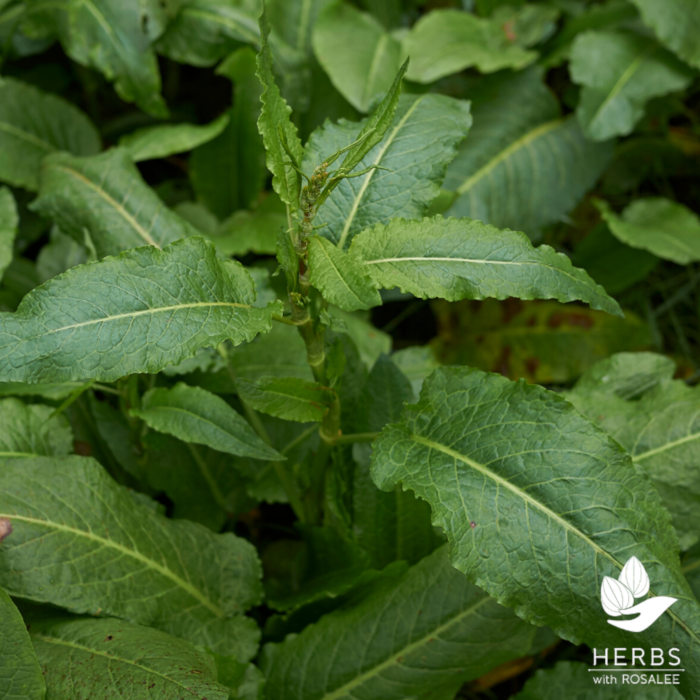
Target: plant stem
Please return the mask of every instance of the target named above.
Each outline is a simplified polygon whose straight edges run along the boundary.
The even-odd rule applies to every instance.
[[[334,445],[349,444],[363,442],[372,442],[379,436],[380,432],[368,432],[366,433],[356,433],[342,434],[336,437],[332,444]]]

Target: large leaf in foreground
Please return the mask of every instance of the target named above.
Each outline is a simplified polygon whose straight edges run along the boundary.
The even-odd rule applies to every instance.
[[[162,700],[196,699],[201,700],[228,700],[230,691],[216,682],[216,667],[213,658],[187,642],[157,630],[111,618],[103,619],[58,619],[31,621],[31,637],[44,673],[49,697],[91,698],[106,697],[139,699],[147,697]]]
[[[625,562],[634,555],[645,565],[651,581],[651,594],[673,596],[679,600],[652,627],[634,637],[635,646],[678,647],[686,670],[682,679],[687,690],[700,687],[700,608],[680,570],[677,543],[668,515],[651,483],[636,470],[628,454],[603,431],[578,413],[565,399],[540,387],[467,368],[440,368],[426,381],[418,403],[405,409],[402,421],[387,427],[374,445],[372,475],[382,489],[400,484],[431,504],[434,523],[443,529],[451,545],[451,562],[474,582],[529,622],[550,625],[559,636],[596,647],[629,646],[629,635],[608,624],[600,603],[600,587],[604,576],[618,577]]]
[[[15,398],[0,399],[0,457],[25,456],[66,456],[73,451],[73,435],[67,419],[62,415],[55,415],[52,407],[38,404],[28,405]]]
[[[248,423],[223,398],[201,388],[179,383],[172,388],[158,388],[148,391],[143,398],[143,403],[140,409],[133,409],[132,414],[144,420],[151,428],[174,436],[184,441],[205,445],[213,449],[234,455],[266,460],[283,459],[279,453],[261,440]]]
[[[54,95],[43,92],[32,86],[10,78],[1,78],[0,83],[0,150],[3,156],[0,162],[0,179],[14,185],[32,189],[37,189],[41,161],[47,155],[55,151],[67,151],[80,155],[88,155],[98,152],[100,148],[100,138],[95,128],[87,117],[73,105]]]
[[[195,233],[195,229],[167,207],[143,180],[126,150],[119,148],[91,157],[81,158],[62,153],[48,157],[42,165],[39,196],[32,205],[32,209],[55,221],[63,233],[68,234],[82,244],[87,234],[99,257],[118,253],[129,248],[146,245],[159,247]]]
[[[420,96],[404,95],[400,97],[394,118],[383,139],[370,150],[356,166],[356,173],[373,167],[363,175],[343,180],[319,209],[315,219],[320,234],[343,247],[361,230],[374,223],[387,221],[396,216],[421,216],[437,194],[447,166],[454,156],[456,145],[467,135],[471,122],[468,103],[440,95],[427,94]],[[305,154],[304,170],[309,173],[327,157],[356,140],[372,117],[359,123],[342,121],[337,124],[326,124],[311,135]]]
[[[323,617],[300,634],[278,645],[269,645],[264,649],[263,666],[268,677],[267,690],[277,700],[340,700],[361,699],[403,700],[448,684],[477,677],[494,666],[527,653],[534,630],[503,608],[450,565],[446,550],[442,548],[412,567],[399,579],[380,580],[358,601]]]
[[[543,82],[539,70],[531,69],[524,72],[499,74],[475,84],[470,92],[474,124],[469,138],[462,144],[445,177],[445,188],[457,193],[457,198],[448,211],[450,215],[474,218],[502,227],[516,228],[534,236],[544,226],[561,219],[579,200],[601,174],[612,154],[611,144],[593,144],[586,140],[575,118],[561,118],[557,101]]]
[[[78,613],[104,613],[162,629],[193,642],[245,657],[253,652],[256,640],[255,625],[241,614],[260,599],[260,569],[253,546],[231,534],[216,535],[199,524],[168,519],[136,500],[126,488],[117,485],[93,459],[78,457],[63,458],[5,459],[0,470],[0,517],[9,519],[13,530],[0,547],[0,583],[10,594],[57,605]]]
[[[0,589],[0,650],[0,691],[4,700],[43,700],[46,691],[44,679],[27,631],[26,625],[20,613],[4,590]]]
[[[692,71],[673,55],[643,36],[631,33],[613,32],[586,32],[577,38],[572,48],[570,68],[573,81],[583,86],[577,110],[577,116],[587,136],[597,142],[619,135],[628,135],[643,115],[646,102],[653,98],[686,88],[692,78]]]
[[[249,274],[237,263],[220,260],[211,244],[196,237],[177,242],[163,250],[145,247],[125,252],[119,256],[76,267],[40,286],[25,297],[15,313],[0,314],[0,376],[4,381],[49,382],[90,378],[110,381],[134,372],[156,372],[193,354],[197,349],[230,339],[236,344],[247,341],[270,328],[273,307],[253,308],[255,293]]]
[[[582,270],[574,267],[566,256],[545,245],[534,247],[524,233],[502,230],[475,220],[434,217],[421,220],[394,219],[387,225],[380,224],[364,231],[353,239],[350,253],[358,257],[377,286],[384,288],[397,287],[422,298],[439,297],[449,300],[517,297],[525,299],[552,298],[564,302],[582,299],[594,308],[617,314],[621,313],[616,302]]]

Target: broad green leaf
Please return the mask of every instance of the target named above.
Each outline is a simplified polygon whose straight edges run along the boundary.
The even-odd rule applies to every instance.
[[[100,71],[109,81],[113,82],[117,93],[124,100],[137,103],[143,110],[155,116],[167,116],[167,108],[160,93],[161,83],[157,60],[150,44],[163,30],[167,21],[166,6],[158,0],[121,0],[116,3],[109,0],[65,0],[47,3],[42,0],[28,0],[27,5],[32,23],[42,29],[48,26],[52,33],[56,31],[63,47],[70,58],[80,64]]]
[[[570,70],[572,80],[582,87],[576,114],[586,136],[598,142],[617,136],[630,134],[643,115],[646,102],[653,98],[684,89],[691,82],[692,72],[670,53],[644,36],[630,33],[600,31],[582,33],[574,42],[571,53]]]
[[[471,122],[468,103],[440,95],[425,94],[418,97],[407,95],[400,97],[393,123],[382,140],[365,155],[357,166],[357,172],[372,168],[363,175],[341,181],[318,211],[315,220],[320,234],[344,248],[359,231],[377,222],[385,222],[396,216],[421,216],[437,194],[447,165],[455,155],[455,147],[467,135]],[[356,140],[368,121],[356,123],[343,121],[337,124],[328,124],[313,132],[306,150],[304,170],[309,173],[328,156]]]
[[[622,242],[632,247],[646,250],[663,259],[670,260],[679,264],[685,264],[700,260],[700,220],[696,214],[680,203],[660,197],[649,197],[635,200],[619,215],[615,214],[605,202],[598,201],[597,205],[612,233]]]
[[[46,692],[45,681],[24,621],[20,613],[4,590],[0,589],[0,648],[2,652],[0,656],[0,691],[4,700],[43,700]]]
[[[234,82],[233,106],[228,111],[228,124],[220,135],[194,151],[189,161],[189,174],[198,199],[206,204],[209,209],[220,218],[225,218],[237,210],[247,208],[258,199],[266,178],[265,154],[257,123],[260,107],[261,86],[255,74],[256,66],[256,54],[249,48],[243,48],[231,55],[217,69],[217,74],[226,76]]]
[[[267,6],[273,31],[290,46],[298,51],[310,54],[312,50],[312,35],[319,13],[335,0],[267,0]]]
[[[303,150],[296,128],[291,119],[291,110],[281,93],[275,81],[271,50],[268,42],[269,24],[264,10],[260,20],[262,39],[262,46],[257,60],[258,70],[257,74],[263,88],[261,99],[262,105],[258,122],[258,127],[267,153],[266,164],[273,176],[273,187],[280,197],[294,212],[298,207],[300,190],[299,175],[290,163],[290,156],[299,164],[302,158]]]
[[[241,257],[251,252],[270,255],[275,253],[276,243],[280,232],[288,227],[284,206],[277,197],[272,195],[265,198],[257,208],[251,211],[245,210],[238,210],[221,224],[212,239],[218,249],[225,255]]]
[[[622,447],[580,413],[562,397],[543,388],[467,368],[439,368],[425,383],[418,403],[406,408],[401,422],[388,426],[374,444],[372,474],[379,488],[394,488],[398,483],[432,505],[433,522],[447,534],[452,564],[496,599],[533,624],[550,626],[555,633],[574,643],[584,642],[597,648],[629,645],[629,634],[609,625],[599,600],[603,576],[618,577],[626,561],[634,554],[644,565],[652,583],[651,594],[677,597],[673,607],[634,640],[641,646],[678,647],[686,670],[681,681],[687,690],[698,687],[700,608],[680,571],[677,540],[659,496]]]
[[[542,384],[565,383],[577,378],[596,362],[615,352],[643,349],[651,344],[651,334],[647,325],[639,318],[629,312],[622,318],[574,305],[563,307],[555,302],[521,303],[513,299],[503,303],[487,300],[480,304],[465,302],[458,304],[438,302],[433,306],[439,325],[439,333],[432,345],[442,363],[467,365],[488,371],[498,372],[512,379],[525,378],[529,381]]]
[[[80,155],[89,155],[100,151],[100,138],[95,128],[87,117],[73,105],[54,95],[46,93],[32,86],[11,78],[3,77],[0,81],[0,150],[4,154],[0,164],[0,180],[33,190],[37,190],[41,161],[46,155],[56,151],[67,151]]]
[[[266,414],[287,420],[305,423],[321,421],[327,412],[333,399],[333,391],[316,383],[295,377],[262,377],[255,379],[237,379],[236,384],[241,398],[253,408]]]
[[[636,465],[652,479],[672,517],[683,549],[687,548],[700,539],[700,476],[697,471],[700,460],[700,391],[696,388],[689,388],[683,381],[672,381],[673,366],[665,363],[650,369],[648,355],[620,354],[602,362],[590,371],[568,396],[581,412],[599,425],[629,451]],[[629,374],[642,362],[639,372],[645,372],[636,381],[637,388],[630,397],[630,389],[620,391],[618,384],[630,386]]]
[[[14,198],[10,189],[5,187],[0,187],[0,280],[2,280],[3,273],[12,260],[15,239],[19,220],[16,206]]]
[[[44,282],[71,268],[84,263],[88,261],[88,254],[85,247],[71,237],[61,233],[58,227],[54,226],[51,231],[49,243],[43,246],[36,259],[36,271],[40,281]]]
[[[199,522],[218,532],[230,516],[244,512],[253,507],[254,503],[246,494],[247,482],[236,469],[237,462],[230,455],[193,444],[183,442],[165,434],[150,431],[142,438],[143,456],[140,465],[145,480],[155,491],[164,491],[173,503],[173,517]],[[259,463],[262,471],[266,469],[265,464]]]
[[[514,696],[514,700],[560,700],[565,697],[569,700],[593,700],[613,694],[616,700],[681,700],[682,696],[675,687],[655,684],[644,685],[640,684],[624,684],[618,681],[614,683],[614,691],[607,692],[595,681],[602,676],[620,676],[620,673],[596,673],[589,671],[588,664],[560,660],[554,667],[538,670],[525,684],[522,690]],[[650,675],[650,669],[636,669],[646,679]]]
[[[383,96],[392,84],[403,59],[401,43],[389,34],[375,18],[344,3],[335,2],[321,12],[313,29],[313,47],[317,58],[339,92],[360,112],[367,112],[378,97]]]
[[[49,383],[45,384],[38,383],[32,384],[17,382],[0,382],[0,396],[38,396],[53,401],[58,401],[64,399],[72,394],[81,387],[84,386],[84,382]]]
[[[241,614],[260,601],[260,568],[253,546],[232,534],[216,535],[199,524],[166,519],[147,505],[137,502],[126,488],[117,485],[93,459],[79,457],[4,459],[0,471],[0,517],[9,519],[13,529],[0,550],[0,584],[11,594],[64,607],[76,613],[103,613],[151,626],[223,653],[232,653],[244,661],[255,651],[256,626]]]
[[[381,354],[387,354],[391,351],[392,343],[391,336],[373,325],[364,314],[346,312],[337,307],[330,307],[329,312],[330,327],[333,331],[346,334],[351,339],[359,354],[359,359],[368,367],[372,367]]]
[[[122,136],[119,141],[119,145],[127,152],[133,162],[137,162],[166,157],[174,154],[187,152],[215,138],[225,129],[229,122],[229,116],[225,114],[210,123],[202,125],[182,123],[178,124],[163,124],[141,128]]]
[[[216,682],[216,666],[211,656],[199,650],[190,643],[154,629],[112,618],[102,619],[54,619],[32,621],[31,638],[45,677],[49,697],[83,698],[114,697],[138,699],[147,697],[163,700],[197,699],[228,700],[231,691]]]
[[[283,643],[265,646],[262,665],[267,677],[267,693],[278,700],[349,700],[353,698],[381,698],[385,700],[403,700],[417,696],[456,679],[464,681],[477,677],[494,666],[522,655],[528,650],[533,629],[519,620],[450,566],[446,551],[440,549],[410,569],[400,578],[379,579],[362,598],[327,615]]]
[[[127,151],[117,148],[95,156],[80,158],[61,153],[46,158],[42,166],[39,195],[32,205],[32,209],[55,222],[64,234],[68,234],[81,244],[87,237],[99,257],[115,254],[130,248],[146,245],[159,247],[195,233],[195,229],[166,206],[143,180]]]
[[[360,261],[337,247],[327,239],[315,236],[310,238],[308,243],[309,261],[309,278],[312,285],[318,289],[326,300],[347,311],[366,309],[381,305],[381,298],[370,278]]]
[[[250,276],[238,263],[220,260],[211,244],[195,237],[177,242],[162,250],[149,246],[128,251],[117,257],[77,267],[38,287],[25,297],[15,313],[0,313],[0,377],[6,381],[33,382],[56,382],[89,378],[108,381],[136,372],[156,372],[191,355],[201,347],[214,346],[228,338],[235,344],[247,341],[270,328],[274,305],[263,309],[253,307],[254,291]]]
[[[151,428],[174,436],[184,441],[204,445],[216,450],[234,455],[266,460],[282,459],[281,455],[263,441],[246,421],[222,398],[201,388],[179,383],[170,389],[162,388],[151,389],[144,395],[141,408],[131,410],[132,415],[140,418]]]
[[[682,570],[692,589],[696,598],[700,599],[700,544],[697,544],[687,552],[684,555],[682,559]]]
[[[490,21],[500,25],[509,42],[513,43],[523,48],[528,48],[540,44],[553,35],[557,29],[557,21],[561,13],[559,7],[530,3],[515,7],[507,2],[496,7],[489,17]]]
[[[407,78],[425,84],[470,67],[475,67],[484,74],[507,68],[522,68],[536,59],[536,52],[526,50],[509,40],[501,25],[488,19],[480,18],[468,12],[448,9],[437,9],[427,13],[418,21],[404,39],[404,46],[410,58]]]
[[[0,399],[0,457],[66,456],[73,451],[73,437],[71,429],[65,417],[61,415],[53,415],[54,411],[52,407],[38,404],[28,405],[15,398]]]
[[[379,224],[362,232],[353,241],[350,251],[364,266],[378,288],[396,287],[422,298],[438,297],[449,300],[518,297],[522,299],[552,298],[562,302],[580,300],[597,309],[621,316],[619,305],[582,270],[574,267],[566,256],[545,245],[534,247],[525,234],[516,231],[502,230],[475,220],[435,217],[416,220],[393,219],[389,224]]]
[[[700,47],[697,41],[698,33],[700,33],[700,20],[696,0],[665,0],[661,3],[651,0],[631,0],[638,9],[644,22],[653,29],[656,35],[661,42],[685,61],[696,68],[700,68]]]
[[[473,106],[474,125],[470,136],[464,143],[447,171],[444,187],[456,193],[457,198],[446,213],[451,216],[468,216],[497,226],[515,228],[535,237],[542,227],[562,219],[576,204],[602,173],[612,154],[612,146],[606,143],[594,144],[586,140],[575,118],[561,118],[556,100],[543,83],[537,70],[533,69],[517,74],[506,73],[490,78],[470,92]]]
[[[179,4],[177,13],[155,45],[158,52],[176,61],[201,67],[213,65],[239,46],[241,42],[258,46],[260,42],[260,36],[257,19],[260,10],[258,0],[185,0]]]

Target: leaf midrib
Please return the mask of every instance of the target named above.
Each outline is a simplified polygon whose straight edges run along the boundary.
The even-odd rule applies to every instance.
[[[0,513],[0,518],[7,518],[11,521],[23,522],[51,529],[95,542],[104,547],[118,551],[125,556],[130,557],[143,564],[150,569],[170,580],[218,617],[224,617],[224,611],[190,583],[171,570],[159,564],[136,550],[130,549],[112,540],[106,539],[92,532],[75,528],[65,524],[24,515],[13,513]]]
[[[172,684],[185,691],[195,698],[201,698],[200,693],[194,693],[191,689],[180,682],[152,668],[139,663],[133,660],[129,659],[78,643],[39,633],[32,632],[31,636],[46,643],[69,647],[92,655],[100,656],[113,661],[133,666],[142,670],[149,674],[155,675]]]
[[[7,122],[0,122],[0,130],[2,130],[39,147],[48,152],[52,152],[56,150],[55,146],[31,133],[23,130]]]
[[[435,638],[446,631],[451,627],[459,623],[466,617],[474,613],[481,607],[492,600],[488,595],[484,595],[481,599],[445,622],[430,630],[425,634],[403,647],[393,650],[388,658],[369,669],[342,686],[333,690],[330,694],[325,694],[321,700],[338,700],[373,676],[378,675],[385,669],[397,662],[397,656],[406,656],[427,643],[430,639]]]
[[[667,450],[673,449],[680,445],[697,440],[700,440],[700,433],[691,433],[691,434],[670,442],[664,444],[645,452],[633,455],[633,460],[638,462],[661,453]]]

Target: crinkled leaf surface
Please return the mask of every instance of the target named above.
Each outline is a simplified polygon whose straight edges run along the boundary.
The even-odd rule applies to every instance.
[[[688,63],[696,68],[700,68],[700,47],[697,40],[700,29],[700,14],[695,0],[665,0],[661,3],[650,0],[631,0],[638,9],[644,22],[652,28],[661,42]]]
[[[32,621],[31,638],[46,680],[49,697],[82,698],[113,697],[136,699],[148,697],[163,700],[228,700],[231,691],[216,682],[216,668],[213,658],[186,641],[154,629],[112,618],[102,619],[57,619]]]
[[[73,452],[73,436],[69,423],[63,415],[54,415],[53,407],[37,404],[29,405],[15,398],[0,399],[0,457],[64,456]]]
[[[686,549],[700,538],[700,474],[697,467],[700,462],[700,389],[688,387],[683,381],[673,381],[673,363],[664,363],[654,374],[642,374],[651,357],[663,361],[665,357],[643,354],[623,353],[603,361],[584,376],[569,395],[570,399],[581,412],[602,427],[630,452],[634,461],[654,482],[665,504],[671,513],[682,545]],[[643,362],[634,393],[630,395],[629,389],[619,390],[619,384],[628,385],[626,378]]]
[[[377,98],[384,95],[392,83],[402,61],[402,47],[398,40],[391,36],[372,15],[362,12],[345,3],[332,3],[321,12],[313,28],[313,47],[317,58],[339,92],[359,111],[367,112]]]
[[[563,302],[577,300],[585,301],[594,308],[621,315],[618,304],[582,270],[574,267],[566,256],[545,245],[534,247],[524,233],[499,229],[471,219],[445,219],[440,216],[418,220],[393,219],[388,225],[380,224],[361,232],[353,241],[350,252],[362,262],[371,278],[381,288],[396,287],[422,298],[439,297],[449,300],[517,297],[525,299],[554,298]]]
[[[482,72],[487,73],[507,68],[522,68],[534,60],[537,54],[509,41],[502,27],[497,22],[478,17],[468,12],[448,9],[437,9],[425,14],[414,26],[403,41],[410,60],[407,78],[422,83],[428,83],[469,67],[475,67]]]
[[[450,566],[446,550],[442,548],[412,567],[399,579],[380,580],[359,600],[327,615],[279,645],[268,645],[264,650],[263,667],[268,677],[267,692],[279,700],[375,700],[405,700],[457,679],[466,680],[477,677],[492,667],[526,653],[534,630],[469,582],[464,575]]]
[[[254,291],[250,276],[239,264],[220,260],[211,244],[196,236],[173,244],[162,250],[152,247],[138,248],[116,257],[76,267],[33,290],[22,302],[15,313],[0,314],[0,375],[5,381],[50,382],[90,378],[108,381],[136,372],[155,372],[194,354],[200,347],[213,346],[228,338],[235,344],[247,341],[270,328],[274,305],[263,309],[253,307]]]
[[[503,73],[477,84],[471,92],[474,123],[469,139],[465,140],[447,171],[444,188],[457,193],[457,197],[447,213],[454,216],[467,216],[501,227],[515,228],[534,236],[546,225],[559,220],[572,209],[602,173],[612,154],[612,146],[606,143],[594,144],[586,140],[575,117],[561,118],[556,99],[543,83],[537,69],[531,69],[520,73]]]
[[[15,201],[11,191],[5,187],[0,187],[0,281],[5,270],[12,260],[14,243],[19,221]]]
[[[99,71],[114,84],[117,92],[122,99],[136,103],[145,111],[155,116],[167,116],[167,108],[160,93],[161,83],[157,60],[150,44],[163,30],[167,21],[165,5],[157,0],[64,0],[48,3],[41,0],[28,0],[29,18],[39,33],[56,32],[66,53],[76,62]]]
[[[372,475],[382,489],[400,484],[431,504],[433,520],[447,535],[452,563],[478,585],[529,622],[548,625],[563,638],[597,647],[629,645],[629,634],[607,624],[606,615],[600,605],[600,586],[604,575],[616,578],[631,555],[639,557],[652,581],[651,594],[674,596],[678,602],[646,631],[635,636],[635,646],[678,647],[686,670],[681,681],[686,692],[693,696],[700,671],[700,608],[680,570],[677,541],[668,516],[650,482],[638,471],[623,448],[558,395],[541,388],[468,368],[438,368],[425,383],[418,403],[405,409],[401,422],[386,427],[374,445]]]
[[[671,260],[679,264],[685,264],[700,260],[700,220],[696,214],[680,203],[661,197],[649,197],[635,200],[619,215],[615,214],[605,202],[598,202],[597,205],[612,233],[622,242],[632,247],[644,249],[663,259]]]
[[[194,643],[248,658],[256,646],[255,624],[241,614],[260,600],[260,568],[253,546],[231,534],[216,535],[199,524],[168,519],[133,498],[129,490],[117,485],[93,459],[78,457],[36,459],[4,459],[0,471],[0,517],[9,519],[14,530],[0,546],[0,584],[11,594],[58,605],[78,613],[104,613],[162,629]]]
[[[222,398],[201,388],[179,383],[172,388],[158,388],[150,390],[144,395],[141,408],[132,410],[132,414],[144,420],[151,428],[174,436],[186,442],[192,442],[234,455],[266,460],[281,459],[281,455],[262,441],[245,419],[239,414]]]
[[[84,243],[87,235],[98,256],[112,255],[133,247],[148,245],[159,247],[196,233],[195,229],[167,207],[143,180],[126,149],[116,148],[96,156],[81,158],[62,153],[47,157],[42,166],[39,195],[32,205],[32,209],[57,222],[63,233],[71,235],[78,243]]]
[[[578,36],[571,50],[570,70],[573,81],[583,86],[577,109],[577,117],[587,136],[597,142],[616,136],[629,134],[643,115],[646,102],[652,98],[683,89],[690,83],[693,72],[673,55],[647,37],[631,33],[602,31],[598,32],[586,32]]]
[[[394,120],[383,139],[357,164],[356,173],[373,167],[362,176],[343,180],[321,206],[315,219],[320,234],[343,247],[361,230],[374,223],[387,221],[396,216],[421,216],[437,194],[447,166],[454,156],[456,145],[467,135],[471,122],[468,103],[440,95],[426,94],[419,96],[404,95],[400,97]],[[325,125],[313,133],[306,150],[304,170],[309,173],[327,157],[356,140],[367,120],[357,123],[344,121]]]
[[[0,589],[0,650],[0,686],[3,700],[41,700],[45,697],[46,689],[44,677],[26,628],[26,623],[10,598],[4,590]]]
[[[90,155],[100,151],[100,137],[90,120],[76,107],[60,98],[12,78],[2,77],[0,81],[0,149],[3,154],[0,164],[0,179],[13,185],[35,190],[38,186],[39,172],[42,158],[55,151],[66,151],[81,155]]]
[[[208,124],[201,125],[185,123],[156,125],[142,128],[122,136],[119,141],[119,146],[126,150],[134,162],[166,157],[175,154],[189,151],[215,138],[225,129],[229,121],[228,115],[225,114]]]

